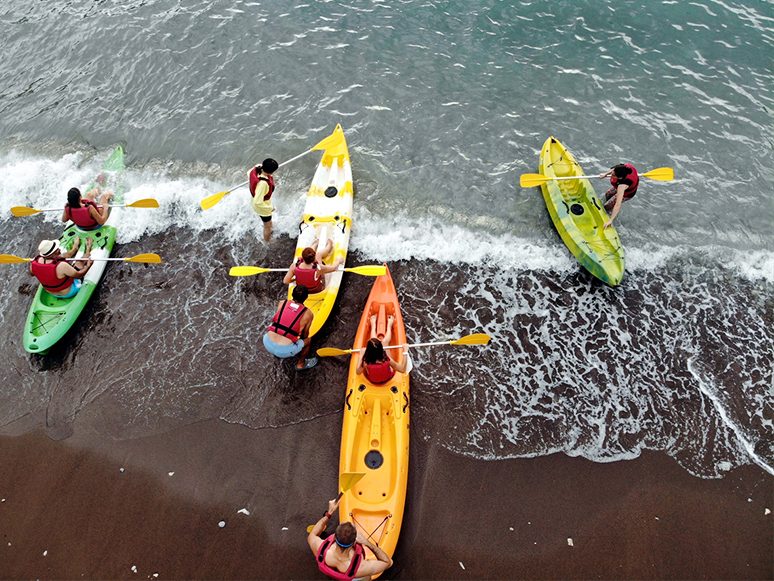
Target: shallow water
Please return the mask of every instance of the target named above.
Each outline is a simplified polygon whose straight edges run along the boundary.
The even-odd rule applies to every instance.
[[[270,155],[282,162],[312,146],[341,122],[349,142],[355,183],[355,216],[348,265],[388,261],[400,294],[409,338],[428,341],[487,331],[494,339],[489,348],[453,347],[417,351],[411,403],[433,421],[413,426],[415,437],[434,438],[459,453],[490,459],[564,452],[602,462],[636,457],[642,449],[665,450],[694,475],[715,478],[737,464],[755,463],[774,473],[773,313],[774,303],[773,101],[774,5],[770,2],[431,2],[210,2],[171,1],[5,3],[0,16],[4,58],[0,69],[0,206],[59,207],[69,186],[87,184],[115,144],[127,152],[126,201],[155,197],[161,209],[117,210],[111,220],[119,229],[117,256],[157,251],[165,261],[159,266],[112,264],[80,324],[46,357],[26,355],[21,346],[21,326],[34,289],[23,266],[4,266],[8,282],[0,291],[0,359],[9,376],[0,392],[0,423],[7,434],[45,420],[50,437],[66,438],[75,419],[116,438],[138,437],[214,416],[258,428],[339,413],[348,361],[330,359],[305,377],[264,353],[259,339],[284,288],[277,276],[231,279],[227,269],[236,264],[289,265],[304,199],[320,154],[313,153],[277,172],[275,231],[281,238],[265,246],[242,189],[204,213],[197,202],[242,181],[249,166]],[[538,189],[519,188],[519,174],[536,171],[540,146],[551,134],[563,142],[590,175],[627,160],[642,170],[673,166],[674,182],[646,180],[615,222],[626,250],[627,273],[620,288],[607,288],[580,269],[555,232]],[[317,346],[349,347],[371,281],[352,275]],[[3,252],[24,256],[60,228],[57,213],[21,218],[0,214]]]

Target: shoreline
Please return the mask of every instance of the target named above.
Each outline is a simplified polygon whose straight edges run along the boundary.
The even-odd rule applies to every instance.
[[[306,525],[313,523],[335,494],[341,419],[336,413],[295,425],[255,430],[218,420],[207,420],[158,435],[119,441],[83,431],[76,420],[74,436],[58,443],[48,439],[41,428],[19,436],[0,436],[0,535],[0,577],[14,579],[323,579],[306,544]],[[721,479],[706,480],[693,477],[662,452],[647,452],[635,460],[601,464],[560,454],[537,458],[482,461],[453,454],[436,442],[413,437],[406,512],[393,567],[382,576],[386,579],[770,579],[774,570],[772,559],[773,518],[774,480],[754,464],[736,468]]]

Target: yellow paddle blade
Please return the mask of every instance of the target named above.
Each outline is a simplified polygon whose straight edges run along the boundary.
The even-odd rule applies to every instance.
[[[317,351],[317,355],[323,357],[332,356],[336,356],[350,354],[353,350],[345,350],[334,348],[322,348]]]
[[[520,177],[520,187],[532,187],[541,185],[553,179],[539,174],[522,174]]]
[[[250,276],[271,271],[272,269],[247,266],[237,266],[231,268],[229,272],[229,276]]]
[[[124,258],[124,260],[128,262],[151,263],[162,263],[161,259],[159,255],[151,253],[145,253],[147,254],[142,254],[131,257]]]
[[[150,198],[148,199],[142,199],[132,203],[126,205],[126,207],[147,208],[158,208],[159,204],[157,200]]]
[[[341,492],[344,493],[351,489],[351,488],[365,476],[365,473],[341,473],[339,479],[341,486]]]
[[[310,151],[320,150],[324,150],[333,147],[338,146],[343,140],[344,136],[343,132],[334,132],[333,134],[326,138],[321,141],[313,147]]]
[[[200,204],[202,209],[205,210],[210,208],[217,204],[224,196],[231,191],[224,191],[213,195],[206,198],[202,200]]]
[[[14,216],[19,217],[33,215],[40,212],[42,211],[40,210],[27,207],[21,207],[17,206],[11,208],[11,212]]]
[[[349,268],[345,268],[343,271],[366,276],[380,276],[386,274],[386,267],[382,265],[368,265],[370,266],[365,266]]]
[[[450,341],[450,344],[469,345],[487,344],[490,342],[491,338],[488,334],[472,334],[456,340]]]
[[[660,181],[670,181],[674,179],[674,169],[667,167],[662,167],[650,171],[646,173],[642,174],[642,176],[652,179]]]
[[[12,255],[0,254],[0,264],[8,264],[29,262],[32,260],[29,258],[23,258]]]

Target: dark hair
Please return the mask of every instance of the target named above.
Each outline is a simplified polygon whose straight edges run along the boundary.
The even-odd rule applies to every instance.
[[[315,250],[311,247],[306,247],[302,252],[302,257],[303,261],[307,264],[311,264],[315,261],[316,254]]]
[[[618,179],[622,179],[632,173],[632,169],[623,164],[617,164],[611,168]]]
[[[256,167],[257,173],[259,173],[262,171],[268,174],[271,174],[278,169],[279,165],[276,160],[270,158],[266,158],[262,163],[262,164]]]
[[[381,362],[387,359],[382,343],[376,338],[371,338],[366,345],[363,362],[370,365]]]
[[[341,522],[335,530],[335,538],[339,544],[346,546],[352,545],[355,541],[357,537],[357,531],[354,525],[349,522]]]
[[[69,190],[67,195],[68,199],[68,205],[72,208],[76,208],[80,206],[81,193],[79,189],[74,187]]]
[[[292,292],[292,298],[295,302],[302,303],[308,298],[309,293],[307,287],[303,285],[296,285]]]

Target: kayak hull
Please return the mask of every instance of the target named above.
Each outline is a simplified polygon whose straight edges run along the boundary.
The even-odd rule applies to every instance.
[[[352,223],[353,201],[353,191],[352,174],[347,143],[340,125],[337,125],[334,134],[339,133],[341,138],[338,144],[325,150],[314,176],[307,197],[303,217],[299,225],[299,236],[293,260],[300,258],[303,250],[319,239],[319,249],[323,248],[329,239],[333,239],[333,249],[323,262],[331,265],[338,257],[346,260]],[[343,272],[339,271],[325,275],[326,281],[325,289],[321,292],[310,295],[304,305],[314,313],[314,319],[309,333],[310,337],[316,334],[326,321],[336,300],[341,283]],[[288,292],[288,299],[292,298],[292,293],[295,283],[291,283]]]
[[[366,473],[342,498],[339,509],[340,520],[353,522],[359,532],[376,544],[390,556],[394,554],[404,515],[409,461],[409,375],[396,372],[393,378],[384,384],[373,384],[362,374],[356,373],[360,353],[353,353],[350,363],[349,378],[346,392],[341,444],[340,473]],[[392,346],[406,343],[405,330],[394,285],[388,271],[375,281],[358,328],[353,348],[363,348],[371,336],[369,319],[373,315],[377,315],[377,330],[386,329],[387,317],[394,316]],[[401,363],[403,359],[402,348],[388,350],[391,358]],[[370,559],[376,558],[367,550]]]
[[[597,196],[588,178],[575,180],[551,180],[540,186],[551,218],[560,236],[570,251],[589,272],[612,287],[620,284],[623,278],[625,264],[624,251],[615,227],[602,228],[609,218],[603,204]],[[584,176],[583,171],[570,152],[556,138],[548,137],[541,150],[539,172],[547,177]]]
[[[107,261],[95,261],[83,280],[81,288],[73,297],[66,299],[50,294],[39,284],[26,319],[23,334],[23,346],[26,352],[44,355],[62,338],[73,325],[93,294],[107,266]],[[92,258],[109,258],[115,243],[117,231],[115,227],[106,224],[95,230],[85,231],[70,223],[60,238],[60,246],[66,250],[71,249],[77,236],[80,240],[80,248],[85,249],[87,238],[92,240]],[[113,189],[116,194],[115,200],[120,204],[123,200],[123,190],[120,180],[124,165],[124,155],[121,147],[117,147],[102,167],[102,172],[106,177],[105,189]],[[81,249],[75,257],[81,257],[83,253]],[[87,187],[87,191],[93,187],[93,183]]]

